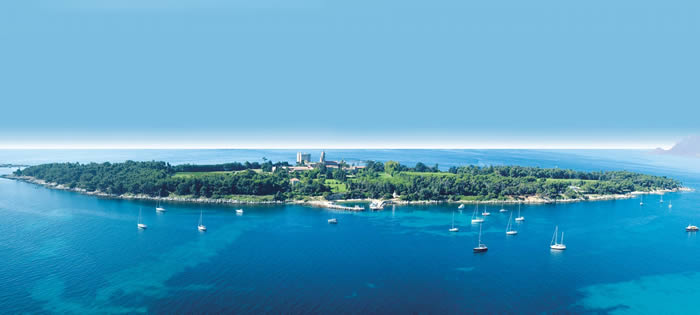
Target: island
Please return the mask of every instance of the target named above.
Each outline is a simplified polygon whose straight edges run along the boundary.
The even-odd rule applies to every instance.
[[[55,163],[32,166],[17,171],[4,177],[98,196],[128,199],[155,199],[175,201],[228,203],[321,203],[380,200],[403,203],[449,202],[472,203],[542,203],[629,198],[640,193],[662,193],[684,189],[679,181],[667,177],[642,174],[623,170],[586,172],[567,169],[514,166],[463,166],[440,170],[438,165],[429,166],[421,162],[411,167],[392,161],[381,162],[367,161],[360,166],[348,165],[344,162],[324,162],[310,163],[303,160],[293,166],[286,162],[252,162],[209,165],[172,165],[166,162],[150,161],[146,162],[128,161],[120,163]]]

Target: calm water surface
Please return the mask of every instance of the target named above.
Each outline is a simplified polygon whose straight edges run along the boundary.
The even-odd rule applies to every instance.
[[[501,313],[680,313],[695,307],[700,294],[694,285],[700,281],[700,238],[683,230],[688,223],[700,224],[700,195],[696,192],[666,194],[663,205],[657,196],[644,197],[646,205],[640,208],[638,199],[522,207],[525,222],[517,225],[518,236],[505,236],[507,216],[494,207],[485,222],[483,240],[489,247],[487,254],[472,254],[479,227],[469,224],[472,207],[456,213],[460,233],[447,233],[455,205],[399,206],[379,212],[347,213],[297,206],[272,206],[244,207],[245,214],[237,217],[233,207],[166,204],[167,213],[157,214],[153,203],[102,199],[1,179],[0,184],[0,213],[5,220],[0,228],[0,307],[3,313],[125,313],[146,312],[163,313],[268,312],[371,313],[408,312],[453,313],[478,312]],[[481,161],[588,169],[630,169],[672,175],[692,187],[700,187],[700,174],[648,158],[639,160],[640,152],[597,155],[566,152],[552,153],[520,151],[515,153],[480,151],[455,154],[477,156]],[[413,157],[404,152],[383,152],[387,159],[437,161],[440,165],[463,164],[450,152],[423,150]],[[565,232],[566,252],[551,252],[548,248],[555,225]],[[143,220],[150,227],[143,232],[135,228],[139,209],[143,209]],[[209,231],[202,233],[196,229],[200,208]],[[339,225],[326,224],[331,216],[339,219]],[[353,153],[359,159],[368,159],[359,152]],[[201,159],[211,161],[209,154]]]

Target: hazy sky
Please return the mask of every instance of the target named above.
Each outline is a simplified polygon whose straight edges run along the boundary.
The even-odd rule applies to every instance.
[[[586,0],[499,0],[493,1],[437,0],[340,1],[306,0],[24,0],[0,2],[0,147],[326,147],[665,147],[686,136],[700,132],[700,1]]]

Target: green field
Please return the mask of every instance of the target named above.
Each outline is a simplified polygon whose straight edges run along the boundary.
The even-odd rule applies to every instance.
[[[329,187],[333,193],[343,193],[348,191],[347,186],[348,185],[337,180],[331,179],[326,179],[325,181],[325,185]]]

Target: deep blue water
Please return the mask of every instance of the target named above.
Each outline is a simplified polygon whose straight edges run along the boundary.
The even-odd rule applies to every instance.
[[[640,314],[678,313],[691,311],[700,295],[694,285],[700,281],[700,238],[683,230],[688,223],[700,224],[700,194],[696,192],[666,194],[662,205],[658,196],[645,196],[645,206],[639,207],[639,199],[550,205],[522,206],[526,221],[517,225],[518,236],[505,236],[507,214],[498,213],[494,206],[484,225],[484,241],[489,247],[487,254],[472,254],[479,227],[469,224],[472,208],[456,214],[460,233],[447,233],[455,205],[401,206],[379,212],[345,213],[293,205],[244,207],[245,215],[235,216],[234,207],[167,204],[167,213],[156,214],[153,203],[102,199],[0,179],[0,270],[0,310],[4,313],[46,312],[65,313],[219,313],[310,313],[456,313],[475,312],[498,313],[571,313],[600,312]],[[692,188],[700,187],[699,160],[650,155],[639,151],[421,150],[328,151],[331,159],[340,154],[347,160],[392,159],[408,163],[422,161],[447,166],[469,164],[514,164],[594,170],[603,169],[627,169],[674,176]],[[0,161],[32,164],[50,161],[165,160],[175,163],[196,162],[208,163],[259,159],[294,160],[293,150],[140,151],[124,151],[0,151]],[[548,247],[555,224],[566,234],[567,251],[554,253]],[[139,207],[149,228],[143,232],[135,228]],[[196,229],[200,208],[209,231],[200,234]],[[331,216],[339,218],[339,225],[326,224]]]

